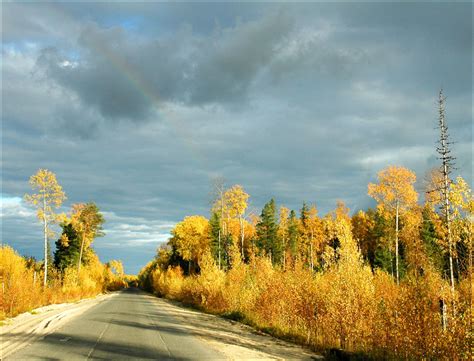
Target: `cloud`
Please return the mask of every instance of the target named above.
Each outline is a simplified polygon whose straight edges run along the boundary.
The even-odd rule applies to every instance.
[[[66,209],[73,203],[94,201],[105,214],[107,235],[94,244],[102,259],[123,258],[131,273],[153,257],[157,246],[167,238],[172,225],[191,213],[208,216],[211,180],[217,175],[225,176],[228,185],[241,183],[251,196],[251,206],[257,213],[272,196],[280,203],[297,210],[303,201],[315,202],[322,215],[333,208],[337,199],[344,199],[353,211],[371,205],[366,186],[388,163],[411,167],[421,180],[425,171],[438,164],[434,144],[437,138],[435,101],[439,86],[444,85],[447,96],[447,118],[459,171],[468,181],[472,180],[471,77],[472,54],[466,50],[466,30],[471,25],[470,4],[464,6],[465,12],[443,5],[312,4],[226,5],[122,4],[116,7],[95,3],[58,6],[63,17],[43,6],[33,18],[37,4],[22,4],[17,18],[12,17],[3,32],[10,42],[3,47],[2,190],[10,197],[21,198],[28,189],[28,177],[41,167],[54,171],[67,194]],[[21,217],[21,208],[11,207],[4,211],[2,238],[23,252],[41,256],[41,227],[34,222],[34,215]],[[437,27],[431,17],[442,10],[446,20]],[[388,10],[394,14],[390,21],[377,20]],[[64,24],[64,34],[57,30]]]
[[[60,86],[76,94],[85,106],[91,106],[98,110],[103,117],[114,120],[123,118],[139,122],[148,118],[154,107],[159,109],[163,102],[172,101],[200,105],[238,101],[248,96],[248,90],[262,69],[269,63],[275,54],[277,45],[291,29],[291,20],[279,12],[251,22],[239,23],[234,27],[218,28],[208,36],[193,35],[191,28],[184,26],[172,37],[142,38],[135,34],[128,34],[122,27],[102,28],[94,24],[84,26],[78,39],[79,53],[71,58],[70,54],[61,52],[55,48],[47,48],[42,50],[37,62],[38,66],[48,79],[54,80]]]

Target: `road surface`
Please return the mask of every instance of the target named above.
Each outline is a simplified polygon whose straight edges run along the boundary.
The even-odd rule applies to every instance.
[[[97,359],[106,360],[130,359],[189,360],[254,359],[315,359],[319,357],[304,349],[256,332],[246,326],[230,321],[184,308],[169,301],[156,298],[137,289],[127,289],[85,311],[43,338],[32,340],[32,343],[9,355],[6,359],[77,360]]]

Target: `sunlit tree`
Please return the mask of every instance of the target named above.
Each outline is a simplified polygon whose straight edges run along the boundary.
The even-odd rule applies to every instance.
[[[395,258],[396,278],[398,284],[399,282],[399,219],[400,213],[405,211],[417,203],[418,195],[414,188],[416,177],[415,173],[408,169],[403,167],[394,166],[391,166],[379,172],[378,177],[379,183],[375,184],[371,183],[368,186],[368,194],[378,202],[378,206],[381,210],[395,215]]]
[[[81,203],[72,205],[71,219],[71,223],[77,233],[80,243],[80,250],[77,267],[79,273],[80,271],[85,248],[89,248],[95,238],[103,235],[102,226],[105,221],[96,204],[94,203]]]
[[[178,253],[184,260],[188,262],[188,272],[190,272],[192,264],[198,265],[203,254],[209,250],[209,222],[205,217],[196,215],[194,216],[185,217],[183,221],[179,222],[171,232],[172,236],[170,242],[175,248]]]
[[[244,190],[242,186],[238,185],[234,185],[223,194],[224,199],[225,209],[227,209],[228,215],[231,218],[236,218],[239,220],[240,228],[240,233],[241,255],[242,259],[244,259],[244,240],[245,236],[244,217],[245,211],[247,208],[247,203],[249,196]]]
[[[35,175],[31,176],[29,181],[34,193],[25,195],[25,200],[37,208],[37,217],[43,223],[44,245],[44,277],[43,284],[45,287],[47,283],[48,265],[48,234],[51,232],[50,227],[52,224],[56,223],[61,219],[61,215],[56,214],[54,210],[60,207],[66,198],[64,191],[57,181],[56,176],[54,173],[46,169],[39,169]]]

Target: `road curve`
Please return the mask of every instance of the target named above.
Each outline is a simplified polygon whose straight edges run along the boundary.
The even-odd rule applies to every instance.
[[[108,360],[128,359],[191,360],[243,359],[267,358],[274,359],[314,359],[319,357],[303,349],[266,336],[256,334],[247,327],[233,322],[179,307],[168,301],[155,298],[137,289],[128,289],[87,310],[81,315],[74,318],[58,329],[12,354],[5,359],[12,360],[24,359],[59,360],[97,359]]]

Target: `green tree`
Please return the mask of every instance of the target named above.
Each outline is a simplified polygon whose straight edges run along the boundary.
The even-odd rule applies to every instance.
[[[211,253],[217,265],[221,265],[225,252],[224,253],[223,240],[221,226],[221,221],[219,213],[214,211],[211,215],[209,222],[209,231],[210,247]]]
[[[57,268],[62,271],[66,268],[73,265],[77,265],[79,259],[80,253],[80,243],[78,235],[76,231],[71,223],[66,223],[61,226],[63,230],[60,238],[56,242],[56,250],[54,254],[54,263]]]
[[[440,221],[439,218],[437,221],[438,216],[432,209],[429,205],[424,205],[422,212],[422,223],[420,227],[420,237],[423,242],[425,247],[426,253],[430,261],[438,272],[442,274],[444,269],[448,266],[445,261],[443,255],[443,251],[439,241],[441,237],[436,230],[436,226],[435,222]]]
[[[294,259],[296,257],[298,250],[298,241],[299,237],[298,222],[295,211],[291,209],[288,222],[288,238],[289,248],[291,253]]]
[[[278,242],[278,228],[276,211],[276,207],[274,199],[272,199],[264,205],[261,215],[260,220],[257,224],[256,228],[257,238],[257,244],[260,249],[264,251],[264,253],[270,256],[273,263],[279,263],[281,260],[281,251],[282,253],[280,242]]]

